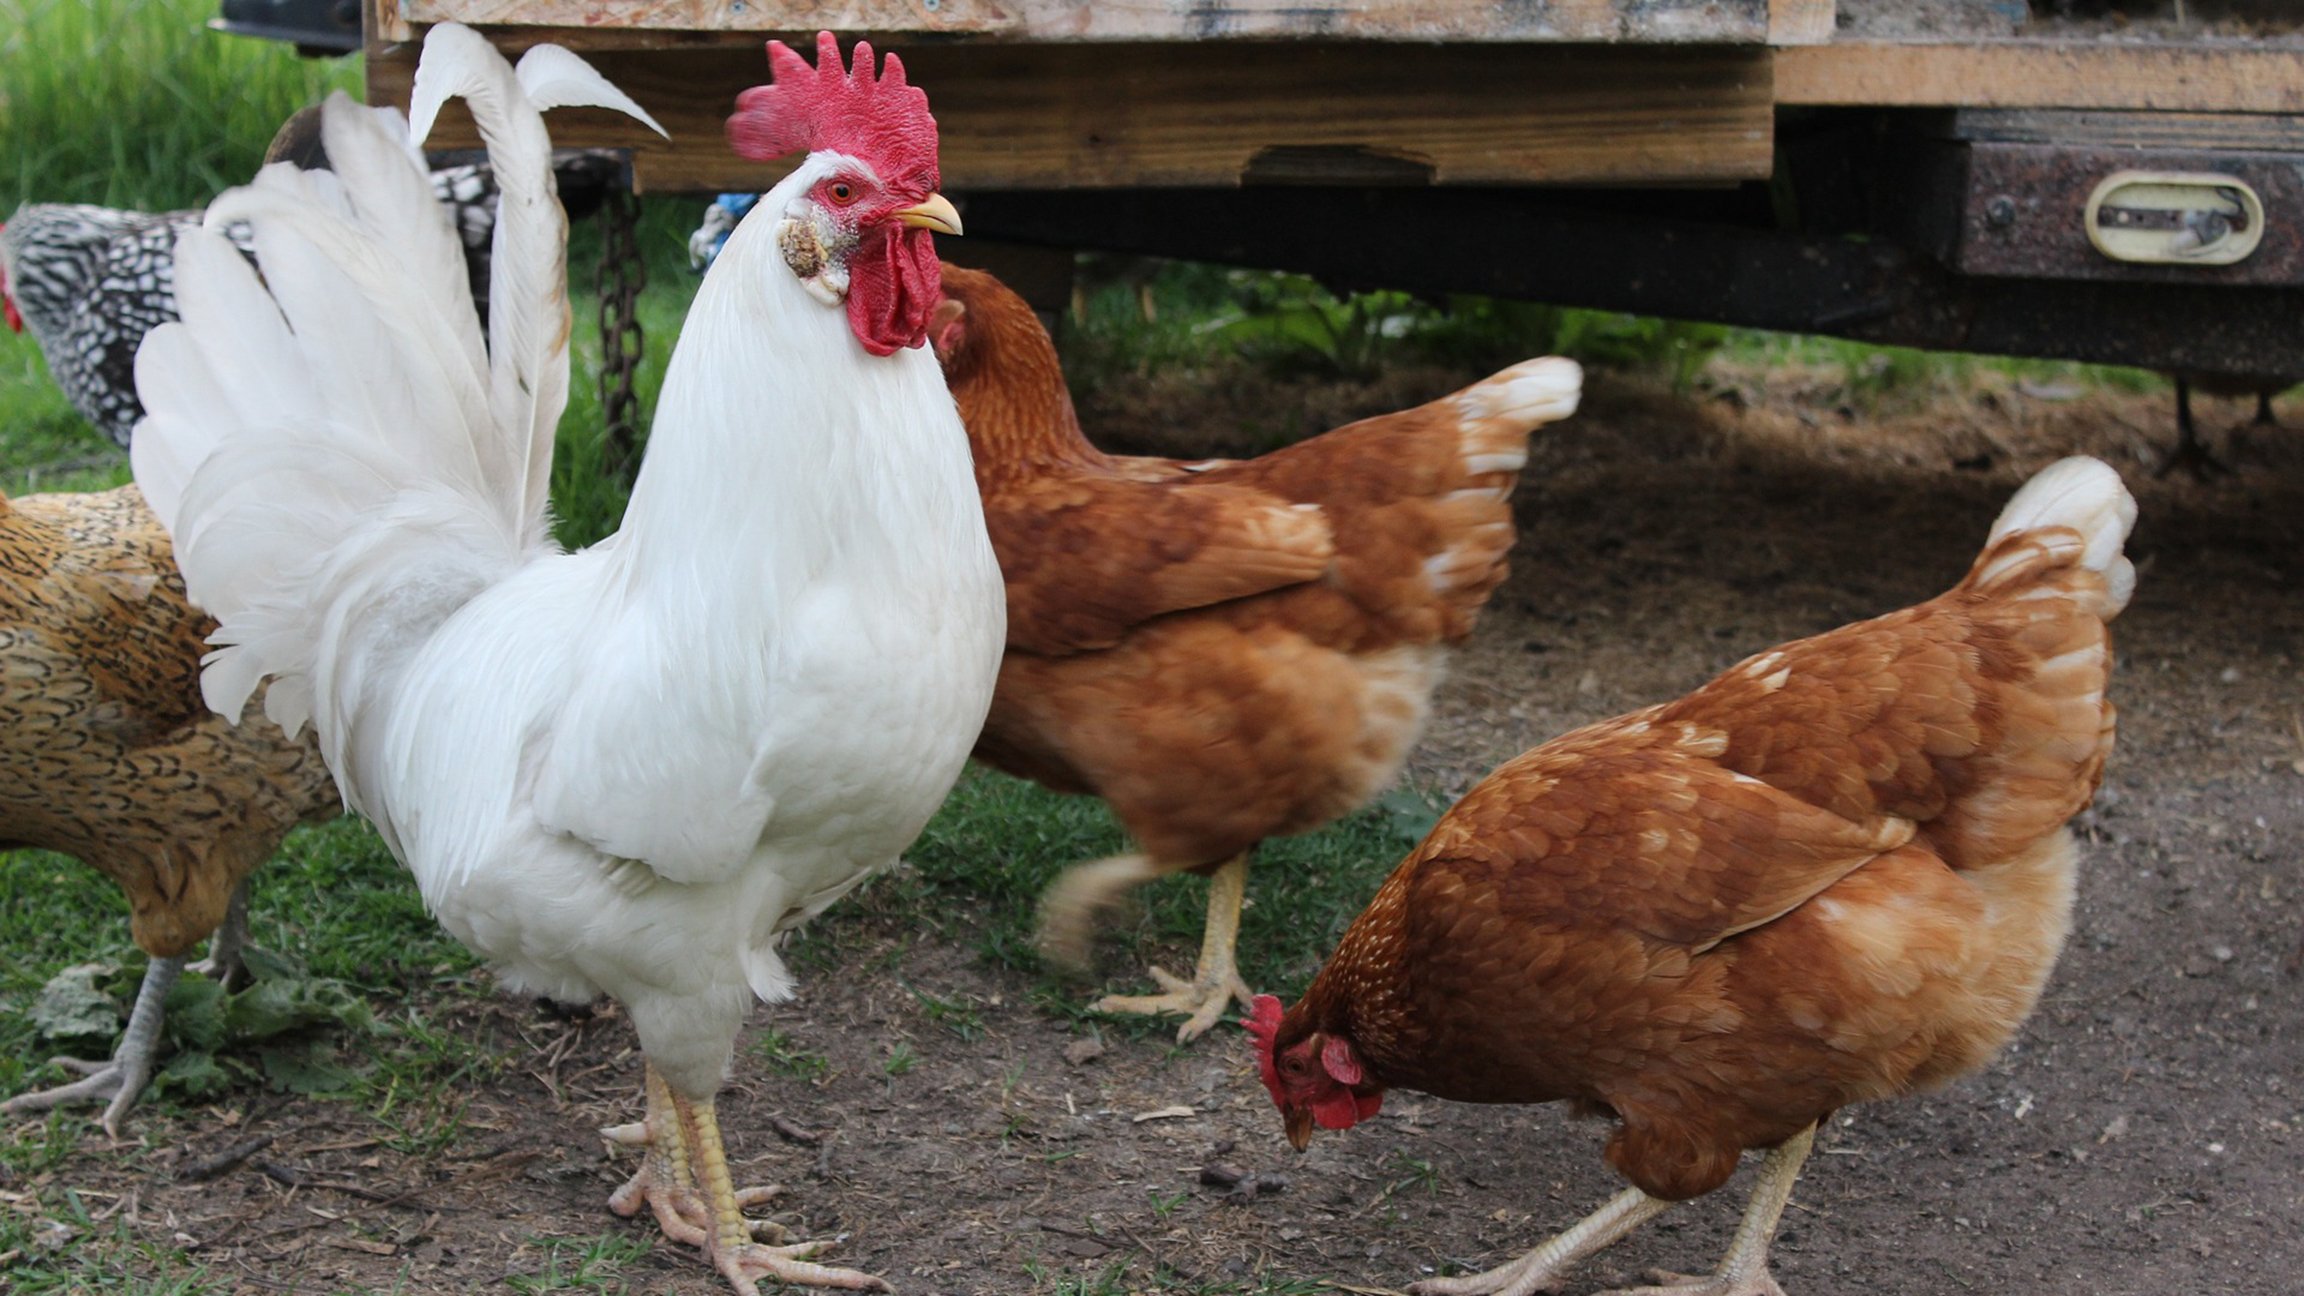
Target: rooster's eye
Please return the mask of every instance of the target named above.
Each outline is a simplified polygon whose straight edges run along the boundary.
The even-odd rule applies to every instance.
[[[854,186],[846,182],[836,182],[829,186],[828,193],[831,199],[836,203],[842,205],[847,205],[855,201],[856,193]]]

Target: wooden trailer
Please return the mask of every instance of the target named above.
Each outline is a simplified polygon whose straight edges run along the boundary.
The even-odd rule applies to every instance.
[[[1116,250],[1300,270],[1339,286],[1475,292],[1977,351],[2060,356],[2265,379],[2304,375],[2304,4],[2286,0],[1380,0],[1357,4],[1167,0],[366,0],[370,96],[403,104],[422,27],[448,19],[476,25],[508,48],[548,39],[582,50],[667,125],[669,145],[608,114],[557,114],[555,133],[567,143],[629,147],[642,190],[761,190],[782,173],[729,154],[721,126],[738,90],[765,79],[762,40],[829,28],[900,52],[941,122],[945,189],[962,203],[972,243]]]

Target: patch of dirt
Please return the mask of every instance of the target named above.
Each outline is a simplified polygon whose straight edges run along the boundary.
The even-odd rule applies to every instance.
[[[1413,773],[1454,793],[1518,750],[1577,724],[1677,694],[1753,650],[1932,595],[1962,574],[1999,505],[2026,473],[2078,449],[2118,465],[2140,498],[2137,599],[2118,624],[2121,740],[2099,800],[2078,822],[2087,847],[2075,932],[2038,1012],[2003,1058],[1941,1093],[1842,1112],[1822,1135],[1774,1251],[1774,1273],[1794,1295],[2292,1293],[2304,1262],[2304,694],[2304,432],[2261,429],[2240,475],[2204,485],[2149,474],[2174,429],[2165,395],[2042,399],[2002,379],[1867,417],[1843,411],[1827,375],[1727,373],[1711,393],[1683,400],[1641,381],[1597,377],[1582,416],[1540,436],[1519,496],[1524,534],[1511,578],[1454,669]],[[1124,1291],[1192,1290],[1263,1277],[1396,1291],[1441,1263],[1496,1264],[1574,1220],[1621,1187],[1598,1156],[1605,1129],[1550,1108],[1480,1108],[1396,1093],[1379,1119],[1291,1154],[1234,1028],[1179,1052],[1162,1035],[1085,1037],[1034,1002],[1026,980],[979,966],[965,941],[927,942],[868,915],[812,942],[799,1002],[755,1019],[831,1065],[821,1077],[785,1076],[743,1053],[722,1108],[738,1179],[787,1185],[771,1213],[804,1236],[847,1236],[834,1260],[884,1274],[909,1296],[1039,1292],[1125,1264]],[[430,1155],[392,1150],[369,1118],[337,1105],[250,1095],[231,1114],[135,1123],[149,1151],[125,1168],[92,1136],[37,1189],[94,1188],[160,1246],[185,1246],[244,1291],[488,1291],[545,1265],[538,1238],[645,1233],[602,1209],[630,1161],[605,1155],[596,1128],[635,1117],[641,1060],[616,1014],[568,1025],[507,1002],[453,1005],[450,1027],[515,1059],[504,1079],[467,1092],[462,1135]],[[1727,1190],[1677,1209],[1596,1260],[1570,1292],[1638,1282],[1649,1268],[1708,1269],[1727,1244],[1751,1169]],[[1131,441],[1248,398],[1206,383],[1102,392],[1090,424],[1125,413]],[[725,1290],[684,1248],[661,1244],[623,1269],[632,1290],[705,1294]],[[200,1184],[175,1173],[254,1134],[276,1137],[243,1166]],[[973,1006],[979,1028],[962,1039],[907,988]],[[2203,426],[2220,431],[2246,416],[2243,403],[2202,401]],[[1373,409],[1437,393],[1454,382],[1359,395]],[[1309,407],[1311,387],[1253,394],[1261,409]],[[894,1077],[882,1065],[900,1040],[918,1060]]]

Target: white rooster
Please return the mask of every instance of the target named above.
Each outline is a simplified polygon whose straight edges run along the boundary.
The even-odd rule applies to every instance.
[[[133,441],[136,475],[173,534],[192,595],[222,623],[202,684],[213,708],[237,715],[259,679],[272,678],[264,709],[291,731],[309,719],[349,803],[374,821],[445,926],[523,989],[571,1001],[611,993],[628,1008],[649,1062],[644,1166],[610,1203],[624,1214],[648,1205],[669,1237],[699,1246],[742,1292],[759,1280],[883,1289],[879,1278],[807,1262],[816,1246],[755,1243],[728,1171],[713,1104],[750,1001],[791,995],[777,939],[898,857],[953,784],[986,713],[1005,635],[1001,577],[985,533],[966,438],[923,332],[939,278],[929,230],[959,231],[938,185],[934,120],[892,56],[879,76],[863,43],[848,74],[827,32],[816,67],[771,41],[776,85],[747,92],[729,130],[747,152],[814,150],[736,231],[696,298],[665,380],[650,442],[621,531],[588,551],[561,553],[546,536],[550,441],[566,392],[565,221],[554,200],[541,107],[578,102],[642,112],[571,53],[539,45],[513,70],[473,31],[443,23],[426,37],[411,123],[337,98],[324,121],[334,176],[275,167],[210,206],[208,225],[248,220],[263,278],[212,231],[188,237],[177,255],[182,322],[153,331],[137,359],[148,416]],[[450,94],[469,101],[503,190],[484,348],[454,240],[411,149]]]

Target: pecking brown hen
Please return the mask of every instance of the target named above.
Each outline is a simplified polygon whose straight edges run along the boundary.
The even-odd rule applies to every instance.
[[[945,266],[943,300],[930,330],[971,441],[989,529],[1007,586],[1009,636],[991,713],[975,756],[1056,790],[1103,797],[1135,840],[1137,852],[1072,868],[1046,896],[1042,944],[1070,962],[1084,957],[1092,912],[1132,886],[1175,871],[1213,872],[1203,950],[1191,979],[1152,969],[1167,994],[1103,999],[1101,1011],[1188,1014],[1178,1038],[1192,1040],[1248,995],[1233,956],[1250,851],[1263,838],[1313,830],[1364,805],[1392,780],[1422,727],[1447,646],[1464,638],[1504,570],[1515,534],[1508,502],[1531,430],[1574,411],[1582,375],[1573,361],[1534,359],[1424,406],[1350,425],[1248,461],[1106,456],[1082,435],[1051,340],[1023,301],[988,274]]]
[[[109,1063],[58,1062],[86,1077],[68,1086],[11,1098],[0,1109],[15,1113],[110,1097],[103,1124],[113,1134],[151,1076],[160,1038],[163,1003],[191,948],[212,935],[211,962],[220,974],[235,971],[245,912],[244,880],[295,824],[333,816],[341,804],[312,740],[291,741],[261,716],[237,727],[202,703],[198,676],[212,621],[191,607],[166,534],[134,485],[99,493],[0,498],[0,849],[34,847],[74,855],[120,884],[130,901],[133,939],[151,958],[127,1031]]]
[[[1527,1296],[1675,1202],[1719,1188],[1746,1149],[1771,1148],[1736,1240],[1715,1274],[1669,1290],[1683,1296],[1752,1296],[1780,1291],[1765,1268],[1768,1245],[1818,1121],[1841,1106],[1938,1085],[1981,1065],[2009,1040],[2036,1002],[2069,927],[2076,852],[2066,821],[2090,801],[2113,741],[2108,622],[2128,601],[2135,573],[2121,551],[2136,507],[2111,468],[2081,457],[2044,469],[2010,501],[1965,580],[1938,599],[1756,655],[1683,698],[1568,733],[1507,763],[1467,795],[1389,877],[1295,1008],[1260,995],[1248,1023],[1263,1078],[1295,1144],[1373,1115],[1389,1087],[1493,1104],[1564,1101],[1616,1121],[1606,1159],[1635,1186],[1523,1258],[1484,1274],[1413,1283],[1415,1296]]]

